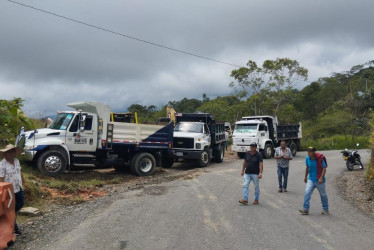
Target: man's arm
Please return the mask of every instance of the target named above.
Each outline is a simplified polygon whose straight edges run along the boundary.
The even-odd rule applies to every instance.
[[[259,171],[259,176],[257,177],[262,178],[263,166],[263,162],[259,162],[260,172]]]
[[[309,169],[307,165],[306,168],[304,182],[307,183],[308,173],[309,175]]]
[[[293,156],[291,150],[289,148],[287,149],[289,157],[286,159],[291,160],[293,159]]]
[[[319,179],[319,184],[323,183],[323,180],[326,172],[326,168],[324,167],[322,171],[322,173]]]
[[[319,179],[319,184],[323,183],[323,180],[326,173],[326,167],[327,167],[325,163],[325,161],[323,161],[323,167],[321,175]]]
[[[241,170],[241,174],[243,177],[244,174],[246,163],[245,159],[243,162],[242,172]]]
[[[277,159],[281,159],[281,155],[280,157],[278,149],[275,150],[275,154],[274,158]]]
[[[23,184],[24,189],[27,189],[27,186],[26,181],[23,174],[21,173],[22,184]]]
[[[5,175],[5,171],[2,165],[0,165],[0,176],[3,176],[1,177],[0,178],[0,182],[4,182]]]

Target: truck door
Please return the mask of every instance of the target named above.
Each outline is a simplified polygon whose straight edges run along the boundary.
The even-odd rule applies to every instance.
[[[205,141],[206,139],[209,143],[210,144],[211,142],[211,138],[209,129],[207,125],[205,123],[204,126],[204,135]]]
[[[76,152],[77,151],[92,152],[96,151],[97,143],[96,132],[97,122],[92,115],[82,114],[82,117],[85,117],[83,122],[79,122],[80,116],[81,115],[77,114],[74,119],[67,131],[66,136],[66,144],[70,151]],[[83,127],[79,128],[79,126],[80,125]],[[85,128],[82,131],[81,128]]]
[[[267,125],[263,124],[260,124],[259,127],[260,138],[264,139],[268,139],[269,137],[269,131]]]

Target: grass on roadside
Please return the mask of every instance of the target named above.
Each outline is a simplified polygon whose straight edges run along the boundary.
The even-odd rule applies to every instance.
[[[343,150],[346,148],[350,149],[354,149],[356,148],[356,144],[359,143],[360,144],[359,148],[369,148],[369,141],[367,136],[360,136],[355,138],[353,142],[351,138],[346,139],[344,135],[333,135],[335,136],[325,137],[321,137],[317,139],[314,139],[309,136],[304,137],[301,141],[301,146],[302,148],[306,148],[309,146],[313,146],[317,148],[319,150]]]
[[[32,166],[24,163],[22,165],[22,171],[25,177],[26,181],[27,190],[25,190],[25,206],[32,206],[41,209],[45,208],[49,203],[70,204],[74,204],[82,202],[93,196],[101,196],[106,193],[98,190],[101,186],[112,184],[118,184],[124,182],[125,180],[124,176],[118,173],[105,173],[94,171],[86,171],[66,174],[56,177],[43,176],[39,171]]]

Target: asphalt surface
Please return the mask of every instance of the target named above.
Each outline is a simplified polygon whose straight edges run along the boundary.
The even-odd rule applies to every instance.
[[[260,183],[260,205],[239,205],[238,200],[242,198],[242,179],[240,175],[242,160],[226,160],[221,164],[211,164],[203,174],[196,178],[185,180],[178,180],[158,185],[150,186],[140,189],[123,192],[98,202],[107,202],[91,211],[86,211],[83,217],[78,220],[72,215],[66,215],[63,224],[57,225],[52,235],[58,235],[30,246],[30,249],[374,249],[374,220],[362,214],[342,198],[335,186],[334,182],[346,168],[339,151],[324,152],[330,165],[327,171],[327,189],[330,206],[330,216],[321,215],[321,204],[318,190],[314,192],[311,203],[310,216],[300,216],[298,210],[302,208],[304,188],[305,152],[299,152],[290,165],[288,193],[278,193],[275,160],[264,160],[264,176]],[[369,156],[367,151],[360,150],[364,163]],[[250,191],[250,202],[253,198],[254,188],[251,182]]]

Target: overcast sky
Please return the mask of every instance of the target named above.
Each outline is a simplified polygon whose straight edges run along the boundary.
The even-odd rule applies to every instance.
[[[335,72],[340,72],[374,59],[374,14],[374,0],[313,0],[190,0],[186,1],[166,0],[66,0],[62,1],[32,0],[19,2],[118,32],[163,45],[238,65],[245,65],[248,60],[253,60],[261,64],[264,60],[285,57],[297,60],[309,70],[309,80],[312,81]],[[232,93],[228,85],[233,67],[177,53],[142,43],[75,23],[11,3],[6,0],[0,0],[0,100],[19,96],[26,100],[24,109],[28,115],[54,114],[55,110],[64,110],[66,103],[86,100],[99,101],[110,105],[114,110],[122,111],[132,103],[161,106],[172,100],[178,100],[184,97],[201,99],[203,92],[212,98]],[[308,83],[298,83],[299,88]]]

